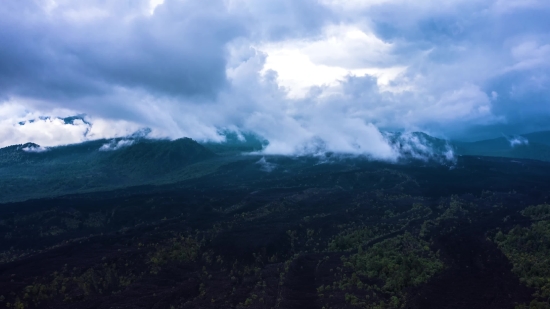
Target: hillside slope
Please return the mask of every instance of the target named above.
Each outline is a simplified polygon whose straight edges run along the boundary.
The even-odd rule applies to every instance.
[[[131,139],[96,140],[78,144],[54,147],[46,149],[31,143],[11,146],[0,149],[0,202],[99,190],[146,184],[151,184],[177,173],[181,174],[188,167],[196,163],[215,158],[215,154],[191,139],[184,138],[172,141],[166,140]]]

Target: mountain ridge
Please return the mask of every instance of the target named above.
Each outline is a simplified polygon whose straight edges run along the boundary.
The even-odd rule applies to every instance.
[[[98,190],[108,190],[133,186],[176,183],[211,174],[232,164],[247,164],[252,162],[248,169],[261,169],[263,165],[259,163],[263,155],[256,152],[264,148],[267,142],[254,135],[240,136],[236,134],[229,134],[224,143],[205,142],[200,143],[189,138],[183,138],[174,140],[146,138],[144,133],[127,137],[94,140],[81,143],[46,148],[34,143],[27,143],[0,148],[0,202],[21,200],[38,197],[56,196],[81,192],[94,192]],[[450,141],[431,136],[422,132],[396,133],[385,134],[389,142],[401,155],[399,162],[405,164],[426,163],[433,160],[435,164],[454,165],[459,156],[481,156],[550,161],[550,145],[544,144],[545,139],[550,141],[550,132],[536,132],[514,137],[501,137],[469,143]],[[271,162],[278,157],[265,155],[264,161],[275,167]],[[326,158],[332,157],[328,152]],[[518,138],[516,142],[511,138]]]
[[[108,140],[104,139],[75,144],[42,149],[39,145],[30,143],[9,146],[0,149],[0,202],[44,196],[54,196],[78,192],[84,192],[155,183],[163,179],[192,177],[194,175],[201,175],[207,168],[200,170],[194,169],[188,170],[189,166],[216,158],[216,154],[189,138],[173,140],[131,139],[119,139]],[[121,141],[126,141],[125,145],[117,149],[102,148],[106,145],[117,144]],[[30,147],[34,150],[24,150]]]
[[[531,159],[545,161],[550,161],[550,131],[541,131],[531,133],[513,136],[503,136],[491,139],[482,140],[473,142],[453,142],[457,155],[487,156],[524,159]]]

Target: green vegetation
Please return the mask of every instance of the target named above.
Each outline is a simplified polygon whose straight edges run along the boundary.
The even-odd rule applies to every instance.
[[[532,219],[537,220],[546,219],[550,218],[550,205],[546,204],[540,204],[542,205],[531,206],[522,211],[522,215],[529,217]]]
[[[388,239],[376,244],[367,250],[359,249],[359,252],[348,257],[341,257],[345,269],[352,272],[350,276],[343,275],[342,280],[333,284],[333,288],[338,288],[346,292],[345,301],[351,304],[373,309],[390,308],[402,308],[405,304],[406,295],[405,290],[410,287],[414,287],[426,282],[436,273],[443,269],[443,263],[439,260],[437,255],[430,250],[428,243],[415,237],[408,232],[403,235]],[[318,290],[319,294],[328,288],[322,287]],[[357,296],[365,293],[364,297]]]
[[[456,196],[452,196],[449,202],[449,206],[448,206],[440,217],[438,217],[438,221],[440,221],[448,219],[454,219],[462,217],[468,214],[469,211],[466,208],[464,203],[460,201],[460,199]]]
[[[414,237],[409,232],[403,235],[387,240],[375,245],[370,249],[353,255],[346,259],[346,266],[350,266],[360,275],[379,279],[385,282],[383,290],[393,293],[395,293],[407,287],[416,286],[427,281],[431,276],[443,268],[443,264],[439,260],[436,255],[429,248],[429,243]]]
[[[162,265],[175,261],[182,262],[194,261],[197,257],[200,246],[193,238],[189,237],[179,236],[171,239],[162,244],[155,247],[156,250],[151,254],[150,263],[154,264],[151,273],[157,273]]]
[[[470,202],[467,203],[457,196],[453,194],[451,197],[441,202],[438,207],[440,214],[437,218],[424,221],[420,227],[419,236],[424,238],[425,237],[433,236],[433,231],[435,230],[439,233],[444,234],[453,231],[456,227],[455,221],[459,220],[463,220],[467,219],[471,223],[471,219],[467,216],[471,216],[472,212],[476,212],[476,205]]]
[[[517,309],[550,309],[550,305],[549,301],[544,301],[532,300],[528,305],[522,304],[515,307]]]
[[[538,221],[527,227],[516,226],[507,233],[502,233],[502,231],[498,231],[494,238],[499,247],[512,263],[513,267],[512,271],[519,277],[521,282],[528,286],[536,289],[535,300],[528,305],[521,305],[516,308],[550,308],[550,221]],[[533,219],[539,219],[548,218],[550,205],[544,204],[545,205],[532,206],[525,209],[522,214]]]
[[[66,302],[73,302],[72,295],[79,295],[87,297],[99,294],[116,294],[142,277],[147,273],[155,275],[161,270],[162,266],[171,262],[189,262],[197,259],[201,245],[192,237],[180,236],[170,238],[160,244],[151,244],[147,246],[140,243],[138,247],[145,247],[149,249],[149,255],[139,254],[137,260],[130,260],[119,259],[109,262],[105,256],[97,266],[88,268],[84,271],[77,268],[69,269],[66,264],[60,271],[54,272],[47,277],[35,280],[32,285],[27,286],[11,305],[14,308],[27,308],[31,305],[36,306],[54,299],[59,298]]]
[[[32,305],[37,306],[52,299],[59,298],[65,302],[69,302],[73,301],[70,295],[81,295],[86,297],[91,295],[108,293],[115,294],[139,278],[140,276],[124,270],[120,263],[113,262],[102,264],[94,268],[89,268],[84,271],[74,268],[70,270],[65,266],[62,270],[52,273],[47,280],[36,280],[30,285],[25,287],[21,295],[16,298],[12,308],[27,308]]]
[[[329,242],[327,248],[329,252],[333,252],[350,251],[358,248],[365,243],[370,240],[374,239],[374,238],[391,232],[398,229],[394,226],[384,225],[379,226],[369,227],[355,227],[349,228],[341,232],[332,238]]]

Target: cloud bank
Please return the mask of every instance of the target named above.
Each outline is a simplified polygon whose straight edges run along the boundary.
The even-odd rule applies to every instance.
[[[200,140],[223,141],[219,132],[252,132],[270,141],[264,153],[283,154],[315,153],[320,150],[363,155],[392,160],[402,151],[389,141],[384,131],[423,131],[439,136],[466,140],[549,129],[550,103],[550,5],[547,1],[455,0],[445,2],[392,0],[363,1],[313,0],[296,1],[286,0],[164,0],[127,2],[94,0],[84,2],[67,0],[29,1],[6,0],[0,10],[0,146],[29,142],[50,146],[99,138],[124,137],[141,128],[151,128],[150,137],[178,138],[185,136]],[[71,121],[64,120],[73,115],[86,115]]]

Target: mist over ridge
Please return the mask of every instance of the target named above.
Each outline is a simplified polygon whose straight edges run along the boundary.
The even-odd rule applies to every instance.
[[[374,142],[372,136],[368,136],[363,140],[333,141],[324,139],[320,137],[315,137],[308,141],[298,143],[291,148],[286,144],[281,145],[276,142],[272,142],[253,133],[243,134],[239,132],[226,131],[219,133],[223,140],[217,141],[203,141],[199,143],[214,151],[226,151],[233,148],[236,154],[299,156],[311,156],[315,157],[329,155],[355,156],[370,159],[394,162],[403,157],[409,157],[422,160],[445,160],[450,161],[454,160],[453,149],[447,140],[439,139],[420,132],[382,132],[376,131]],[[126,153],[134,151],[143,144],[151,144],[151,151],[157,151],[153,149],[167,143],[170,144],[181,140],[161,139],[149,136],[151,129],[142,129],[128,136],[108,139],[91,140],[80,143],[45,147],[31,142],[24,144],[9,146],[2,149],[14,149],[28,153],[37,153],[50,152],[59,153],[63,151],[72,152],[77,149],[83,149],[85,146],[89,154],[96,151],[108,153],[115,153],[123,148]]]
[[[370,159],[394,162],[402,158],[411,158],[428,161],[452,162],[456,155],[482,155],[527,158],[546,160],[546,147],[550,145],[550,131],[544,131],[520,135],[503,135],[497,138],[470,142],[466,142],[437,138],[422,132],[384,132],[376,131],[376,138],[374,143],[371,135],[367,137],[364,145],[357,140],[337,140],[337,144],[316,136],[308,141],[301,141],[293,148],[289,148],[287,144],[274,143],[254,133],[244,133],[233,131],[218,131],[220,139],[215,141],[199,141],[199,143],[216,152],[226,153],[230,149],[230,154],[280,155],[289,156],[307,156],[320,157],[328,155],[358,156]],[[137,144],[148,141],[154,145],[161,143],[169,143],[170,139],[164,138],[157,138],[151,135],[151,129],[145,128],[124,137],[105,139],[91,140],[74,144],[45,147],[31,142],[17,146],[18,150],[29,153],[40,153],[52,150],[57,151],[64,149],[76,149],[81,148],[85,145],[93,145],[88,151],[111,152]]]

